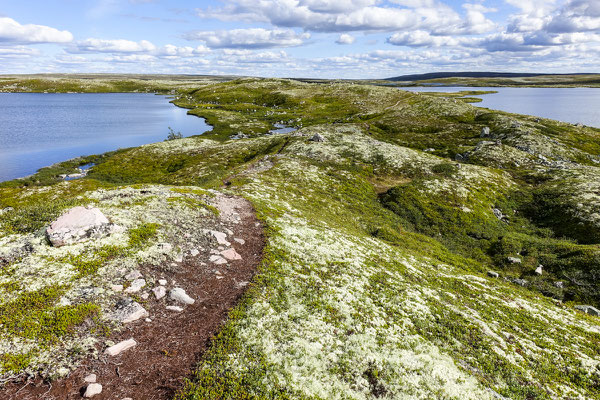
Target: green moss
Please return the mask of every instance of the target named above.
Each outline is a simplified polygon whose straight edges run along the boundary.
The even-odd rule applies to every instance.
[[[133,248],[140,248],[145,246],[149,240],[155,237],[159,228],[159,224],[153,223],[145,223],[138,227],[129,230],[129,246]]]
[[[65,306],[56,306],[57,301],[66,291],[66,286],[49,286],[37,291],[23,293],[14,300],[0,305],[0,331],[5,335],[30,339],[34,339],[43,345],[55,342],[63,336],[75,333],[75,328],[99,311],[98,305],[87,303]]]

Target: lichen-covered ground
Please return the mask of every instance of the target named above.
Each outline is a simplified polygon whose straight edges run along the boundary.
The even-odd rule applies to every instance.
[[[49,251],[37,231],[67,207],[92,202],[128,229],[83,251],[104,258],[103,245],[123,248],[128,263],[153,254],[153,246],[177,213],[210,214],[205,193],[192,190],[220,189],[250,199],[266,227],[267,246],[263,263],[252,285],[204,356],[196,374],[178,396],[182,399],[371,399],[600,398],[600,320],[575,309],[576,304],[600,305],[597,276],[600,260],[599,130],[559,122],[478,109],[459,99],[402,92],[394,89],[350,84],[311,84],[280,80],[247,79],[181,90],[175,102],[215,125],[212,134],[122,150],[97,159],[98,163],[82,181],[58,184],[55,175],[76,165],[77,161],[50,168],[27,180],[5,183],[0,190],[2,217],[2,249],[29,240],[37,253],[3,263],[0,279],[0,307],[20,309],[14,299],[29,299],[45,287],[69,287],[43,304],[54,310],[65,295],[77,309],[71,327],[30,357],[26,340],[3,321],[0,327],[2,349],[16,343],[3,357],[3,369],[12,373],[43,364],[43,355],[66,346],[82,331],[93,340],[95,333],[85,329],[103,314],[102,295],[85,304],[72,295],[89,280],[110,278],[111,267],[91,268],[78,266],[77,255],[57,254],[41,259]],[[153,196],[120,212],[121,200],[104,194],[142,190],[139,184],[152,185]],[[267,132],[278,122],[299,128],[296,132],[273,136]],[[154,216],[167,202],[173,211]],[[483,127],[490,127],[490,134],[480,138]],[[121,254],[104,265],[121,262]],[[325,141],[310,141],[317,132]],[[150,223],[162,227],[148,233]],[[230,140],[239,133],[248,139]],[[533,272],[542,264],[542,275]]]

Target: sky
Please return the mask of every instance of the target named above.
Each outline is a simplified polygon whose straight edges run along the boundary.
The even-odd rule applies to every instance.
[[[208,0],[204,1],[178,0],[0,0],[0,74],[27,73],[140,73],[238,75],[274,77],[341,78],[384,78],[406,74],[447,71],[490,71],[556,73],[600,72],[600,0]]]

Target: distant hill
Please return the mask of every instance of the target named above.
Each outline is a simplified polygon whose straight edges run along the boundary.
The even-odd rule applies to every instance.
[[[423,80],[447,78],[457,77],[464,78],[520,78],[525,77],[548,76],[584,75],[590,75],[586,73],[564,74],[553,74],[531,73],[516,73],[494,72],[437,72],[433,73],[405,75],[384,79],[391,81],[410,81]]]

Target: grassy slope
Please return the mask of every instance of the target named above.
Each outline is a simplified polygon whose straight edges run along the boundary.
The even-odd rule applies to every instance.
[[[318,85],[277,80],[249,79],[184,89],[176,103],[209,120],[216,127],[209,137],[188,138],[116,152],[104,157],[85,180],[94,189],[99,185],[154,183],[215,187],[227,180],[229,189],[250,199],[267,225],[269,242],[260,275],[215,341],[181,398],[303,398],[310,399],[391,397],[396,398],[488,398],[494,391],[512,399],[600,397],[599,352],[600,327],[597,319],[573,310],[571,300],[600,304],[595,281],[598,252],[597,194],[588,182],[597,175],[598,131],[554,122],[474,109],[459,99],[445,99],[382,88],[345,84]],[[16,207],[9,215],[13,230],[31,220],[42,225],[83,191],[64,196],[67,202],[49,211],[37,202],[23,202],[21,194],[40,190],[68,165],[55,167],[25,182],[34,188],[17,188],[13,181],[0,190],[0,207]],[[279,120],[301,128],[301,135],[261,136]],[[479,133],[484,125],[492,128],[492,144],[480,145]],[[226,138],[241,131],[254,138],[234,141]],[[322,143],[309,142],[307,138],[318,132],[327,139]],[[506,280],[485,277],[488,269],[497,270]],[[509,282],[514,277],[528,280],[527,288]],[[546,267],[541,278],[532,273],[540,262]],[[508,264],[507,256],[522,257],[522,264]],[[492,213],[494,207],[507,216],[501,221]],[[453,161],[457,154],[464,155],[460,164]]]

